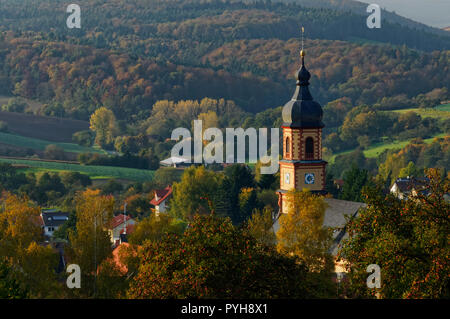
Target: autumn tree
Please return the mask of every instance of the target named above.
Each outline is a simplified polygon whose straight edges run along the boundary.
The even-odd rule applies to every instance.
[[[276,238],[273,226],[274,222],[272,210],[266,208],[261,211],[256,210],[248,221],[248,230],[249,234],[255,238],[259,243],[269,246],[274,246],[276,243]]]
[[[331,231],[323,226],[325,212],[327,205],[321,196],[312,194],[307,190],[287,193],[288,213],[280,216],[279,221],[279,229],[277,233],[277,247],[280,252],[287,254],[292,254],[300,257],[312,271],[317,271],[330,270],[331,256],[329,252],[331,241]]]
[[[67,250],[70,261],[77,264],[81,267],[83,293],[89,295],[95,293],[96,275],[98,270],[98,266],[107,258],[111,256],[111,245],[110,236],[107,229],[113,216],[114,198],[111,196],[101,196],[99,190],[89,190],[78,193],[76,199],[76,231],[69,230],[69,236],[70,246]]]
[[[26,283],[26,287],[30,290],[33,297],[42,298],[57,298],[61,296],[62,288],[58,281],[56,271],[59,261],[59,255],[52,247],[48,246],[44,247],[33,241],[26,249],[19,252],[18,258],[21,271],[19,275],[17,276],[20,281]]]
[[[27,197],[22,197],[9,193],[5,192],[0,199],[0,255],[16,258],[20,252],[24,250],[32,243],[43,239],[41,227],[39,222],[40,208],[37,206],[33,205]]]
[[[116,119],[113,112],[105,107],[101,107],[92,114],[90,118],[90,129],[96,133],[95,141],[99,146],[104,147],[111,147],[114,142],[114,138],[117,132],[117,128]]]
[[[158,217],[154,214],[149,214],[151,215],[141,220],[140,220],[132,234],[130,235],[129,242],[132,244],[139,245],[143,244],[147,240],[152,241],[156,241],[161,240],[163,236],[167,233],[177,233],[181,234],[184,230],[183,224],[176,224],[174,218],[166,214],[160,214]]]
[[[296,258],[279,254],[275,249],[258,244],[256,240],[245,232],[235,227],[228,218],[220,218],[213,215],[201,216],[196,215],[182,236],[168,235],[161,241],[153,242],[147,241],[143,246],[139,254],[140,264],[137,274],[132,281],[128,293],[128,298],[288,298],[304,298],[316,296],[315,291],[311,291],[306,284],[306,269]]]
[[[406,200],[401,200],[391,194],[385,195],[380,188],[365,188],[364,193],[364,199],[367,204],[367,208],[359,213],[357,217],[349,222],[348,227],[349,239],[345,241],[339,256],[347,263],[348,276],[347,297],[373,297],[377,292],[383,298],[450,298],[449,286],[450,252],[449,240],[450,228],[449,214],[450,204],[444,197],[449,191],[450,184],[448,176],[441,177],[441,172],[435,169],[429,169],[426,174],[429,181],[424,191],[415,196],[411,196]],[[378,264],[381,269],[381,289],[369,289],[366,285],[367,272],[366,267],[371,264]]]
[[[58,263],[58,254],[49,246],[45,247],[41,246],[43,237],[41,227],[39,221],[40,208],[34,205],[25,197],[21,197],[5,192],[0,200],[0,254],[5,267],[3,270],[8,272],[5,276],[6,285],[12,285],[11,288],[18,291],[10,293],[22,295],[23,294],[18,292],[27,292],[27,296],[33,298],[56,298],[60,289],[57,281],[56,270]]]

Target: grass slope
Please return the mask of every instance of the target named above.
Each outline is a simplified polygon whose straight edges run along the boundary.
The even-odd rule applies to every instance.
[[[409,144],[411,140],[406,140],[404,141],[396,141],[389,143],[378,143],[373,145],[367,149],[363,151],[364,155],[368,158],[373,158],[377,157],[384,151],[388,149],[400,149],[404,147]],[[444,133],[442,133],[429,138],[423,141],[428,144],[432,143],[435,138],[440,138],[448,135]],[[347,154],[354,151],[354,149],[348,151],[342,152],[335,154],[328,159],[329,163],[333,163],[336,156],[340,155]]]
[[[129,168],[105,166],[87,166],[83,165],[62,163],[38,161],[0,158],[0,162],[5,162],[15,164],[24,165],[31,168],[31,169],[26,168],[27,171],[55,171],[59,172],[64,171],[76,171],[88,175],[92,178],[96,179],[103,178],[113,178],[144,182],[152,180],[154,175],[154,171]]]
[[[450,118],[450,104],[445,104],[447,105],[441,105],[437,107],[433,108],[412,108],[406,109],[394,110],[391,112],[400,113],[402,114],[411,111],[415,112],[423,118],[429,117],[434,118]]]
[[[30,148],[36,150],[45,150],[46,146],[53,144],[59,146],[67,152],[77,153],[90,152],[101,153],[106,154],[106,152],[98,148],[90,147],[84,147],[77,144],[71,143],[64,143],[52,142],[44,140],[12,134],[0,132],[0,142],[3,143],[25,148]]]

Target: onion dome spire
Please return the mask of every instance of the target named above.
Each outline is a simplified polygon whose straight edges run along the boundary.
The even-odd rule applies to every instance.
[[[291,100],[285,104],[282,113],[284,123],[283,126],[288,127],[296,127],[300,128],[304,127],[313,128],[321,128],[325,126],[322,121],[323,113],[322,109],[319,103],[315,102],[309,90],[309,82],[311,75],[305,66],[305,59],[306,53],[303,47],[303,33],[304,29],[302,27],[302,50],[300,51],[301,63],[301,68],[296,73],[297,83],[295,92]]]

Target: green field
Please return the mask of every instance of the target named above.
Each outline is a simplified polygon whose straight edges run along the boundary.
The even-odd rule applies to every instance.
[[[397,141],[389,143],[378,143],[373,145],[367,149],[363,151],[364,155],[368,158],[374,158],[379,156],[384,150],[391,149],[400,149],[404,147],[410,143],[410,140],[406,140],[404,141]],[[425,143],[430,144],[436,138],[440,138],[448,135],[444,133],[442,133],[437,135],[430,138],[424,140]],[[331,163],[333,163],[336,156],[340,155],[347,154],[355,150],[351,150],[342,152],[335,154],[327,160]]]
[[[90,176],[91,178],[96,179],[113,178],[144,182],[152,180],[154,175],[154,171],[120,167],[102,166],[92,166],[52,162],[25,160],[21,160],[0,158],[0,162],[5,162],[13,164],[19,164],[26,165],[30,167],[23,170],[36,172],[43,171],[53,171],[57,172],[66,171],[76,171]]]
[[[61,147],[64,151],[68,152],[77,153],[90,152],[101,153],[106,154],[106,152],[98,148],[90,147],[84,147],[77,144],[71,143],[63,143],[51,142],[39,139],[31,138],[13,134],[5,133],[0,132],[0,142],[3,143],[25,148],[28,148],[36,150],[45,150],[46,146],[53,144]]]
[[[434,108],[412,108],[406,109],[394,110],[391,112],[400,113],[402,114],[411,111],[415,112],[423,118],[429,117],[434,118],[450,118],[450,104],[445,104],[447,105],[441,105]]]
[[[450,103],[446,104],[440,105],[436,107],[435,108],[441,111],[445,111],[450,112]]]

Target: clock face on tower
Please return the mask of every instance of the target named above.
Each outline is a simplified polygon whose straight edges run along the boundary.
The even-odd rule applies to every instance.
[[[314,184],[315,178],[314,173],[308,173],[306,174],[305,175],[305,183],[308,184]]]
[[[289,173],[285,173],[285,182],[286,184],[290,184],[290,174]]]

